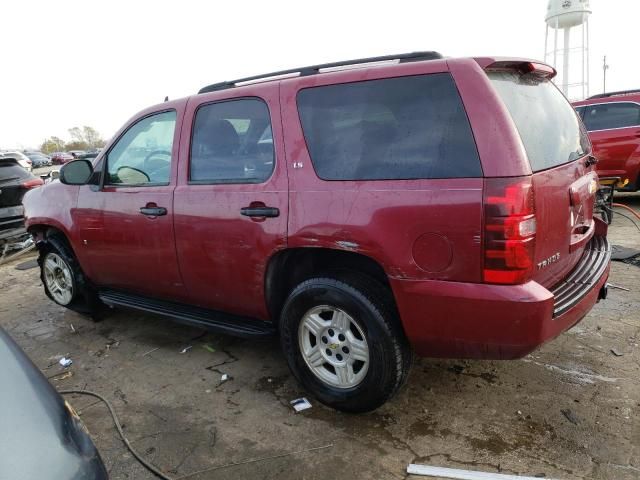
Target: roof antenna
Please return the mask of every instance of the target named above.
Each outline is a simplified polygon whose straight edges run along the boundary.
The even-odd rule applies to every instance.
[[[164,102],[168,102],[169,101],[169,97],[167,96],[165,96]]]

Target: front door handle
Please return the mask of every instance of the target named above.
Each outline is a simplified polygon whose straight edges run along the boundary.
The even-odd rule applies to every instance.
[[[280,213],[278,208],[273,207],[261,206],[257,206],[255,207],[247,207],[241,208],[241,213],[243,216],[254,217],[278,217]]]
[[[167,209],[163,207],[161,207],[146,205],[148,206],[142,207],[140,209],[140,213],[147,216],[163,216],[167,214]]]

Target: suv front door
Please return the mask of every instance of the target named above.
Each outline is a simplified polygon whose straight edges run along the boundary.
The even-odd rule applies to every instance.
[[[179,182],[174,195],[176,242],[181,272],[193,305],[266,320],[268,316],[264,293],[266,269],[270,256],[286,246],[288,192],[278,95],[278,83],[243,88],[242,96],[232,90],[228,90],[192,97],[186,109],[180,156]]]
[[[184,299],[184,289],[179,272],[175,247],[173,221],[173,193],[176,175],[180,125],[185,101],[175,102],[160,111],[146,112],[131,123],[108,148],[105,155],[97,160],[97,168],[102,170],[100,184],[80,187],[76,216],[80,235],[80,257],[88,277],[100,287],[106,287],[156,297],[178,300]]]

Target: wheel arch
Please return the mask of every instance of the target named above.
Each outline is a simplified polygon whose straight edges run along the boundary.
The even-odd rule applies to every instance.
[[[76,253],[71,241],[69,233],[60,225],[44,224],[41,223],[37,224],[28,225],[27,231],[33,236],[36,247],[40,250],[43,245],[45,245],[50,237],[55,236],[62,238],[75,255]]]
[[[265,273],[265,298],[270,317],[275,321],[277,321],[285,301],[290,292],[301,282],[319,274],[337,270],[346,270],[359,272],[373,278],[392,292],[388,277],[382,265],[374,259],[361,253],[328,248],[308,247],[296,247],[279,251],[269,259]]]

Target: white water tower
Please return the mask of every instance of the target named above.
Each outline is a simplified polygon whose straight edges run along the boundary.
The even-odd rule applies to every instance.
[[[555,67],[558,72],[558,81],[561,81],[561,88],[565,95],[572,100],[583,99],[589,95],[589,35],[588,22],[591,12],[589,0],[549,0],[546,14],[545,61]],[[548,49],[550,28],[553,32],[553,50]],[[559,42],[559,31],[563,30],[563,40]],[[582,26],[579,30],[574,27]]]

